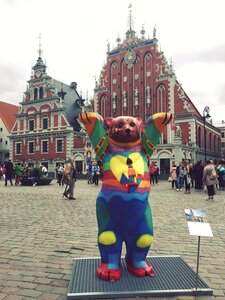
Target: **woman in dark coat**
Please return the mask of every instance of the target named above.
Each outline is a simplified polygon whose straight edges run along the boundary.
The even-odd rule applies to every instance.
[[[203,188],[203,184],[202,180],[203,176],[203,167],[201,163],[201,161],[198,161],[196,165],[195,165],[193,169],[193,173],[195,181],[195,189],[200,190],[204,189]]]

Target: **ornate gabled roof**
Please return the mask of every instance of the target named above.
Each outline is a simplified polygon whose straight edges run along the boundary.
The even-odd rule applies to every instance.
[[[133,27],[133,20],[131,10],[131,5],[129,5],[129,29],[127,30],[125,38],[121,44],[121,40],[119,36],[116,40],[117,44],[118,45],[111,50],[110,51],[110,46],[108,42],[107,48],[108,46],[108,50],[107,54],[110,55],[108,56],[116,54],[120,52],[128,50],[130,48],[134,48],[138,47],[155,43],[157,43],[156,34],[156,28],[154,27],[153,35],[153,39],[146,39],[144,35],[145,35],[144,25],[142,25],[142,28],[140,32],[142,37],[138,37],[135,31],[132,27]]]
[[[10,132],[14,124],[16,119],[16,115],[18,111],[18,106],[11,104],[0,101],[0,118],[3,122],[5,125],[8,131],[9,132]]]

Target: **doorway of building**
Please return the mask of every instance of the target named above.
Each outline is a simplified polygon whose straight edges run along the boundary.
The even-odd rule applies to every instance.
[[[75,161],[75,167],[76,169],[78,174],[82,174],[83,168],[83,161]]]
[[[170,159],[160,159],[160,177],[164,179],[168,177],[168,175],[170,172]]]

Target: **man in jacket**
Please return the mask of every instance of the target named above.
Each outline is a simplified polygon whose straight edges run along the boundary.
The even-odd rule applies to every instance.
[[[5,186],[7,186],[7,181],[9,180],[11,184],[11,186],[13,185],[12,180],[14,168],[13,164],[11,160],[10,160],[6,163],[5,168],[6,168],[5,179]]]
[[[66,185],[66,188],[63,194],[67,199],[75,200],[77,198],[74,198],[74,192],[76,177],[76,170],[73,164],[73,159],[71,158],[70,157],[64,167],[64,177],[63,181]]]

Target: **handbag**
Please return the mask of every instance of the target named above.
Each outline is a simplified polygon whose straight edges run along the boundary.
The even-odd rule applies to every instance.
[[[169,176],[168,178],[168,182],[172,182],[172,176]]]

